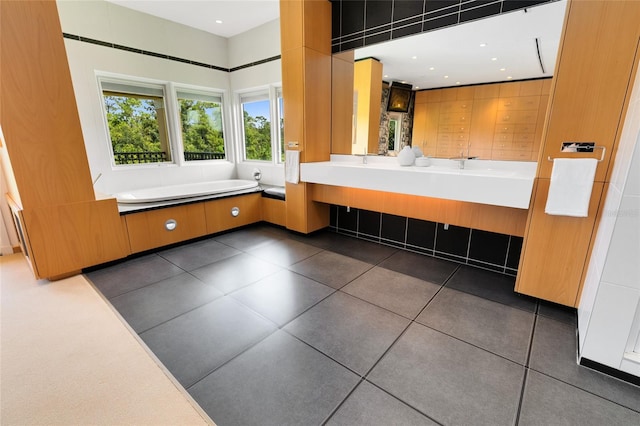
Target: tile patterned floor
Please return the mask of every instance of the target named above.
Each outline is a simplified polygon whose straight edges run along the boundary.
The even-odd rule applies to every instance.
[[[640,425],[640,388],[579,366],[575,361],[575,311],[513,293],[514,278],[325,231],[307,237],[265,225],[257,225],[109,266],[86,274],[169,370],[218,425],[559,425]]]

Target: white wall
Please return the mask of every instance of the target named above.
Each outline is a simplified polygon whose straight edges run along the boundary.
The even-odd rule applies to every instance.
[[[633,361],[632,347],[637,337],[640,326],[640,72],[635,82],[616,157],[615,164],[606,197],[602,219],[599,226],[578,311],[579,333],[580,340],[579,351],[580,356],[640,377],[640,354],[637,358],[638,363]]]
[[[234,113],[235,100],[232,91],[256,85],[278,84],[281,80],[280,61],[275,61],[231,73],[68,39],[65,42],[92,178],[101,177],[95,184],[96,191],[109,194],[143,187],[236,177],[236,135]],[[225,103],[225,136],[229,161],[187,163],[181,166],[161,164],[127,167],[115,167],[111,165],[108,137],[96,72],[104,72],[209,88],[222,91]],[[274,28],[279,27],[279,20],[266,24],[252,31],[227,39],[199,30],[131,10],[103,1],[59,1],[57,3],[63,32],[218,66],[226,69],[278,55],[280,50],[279,33],[274,38]],[[265,178],[271,174],[265,171]]]

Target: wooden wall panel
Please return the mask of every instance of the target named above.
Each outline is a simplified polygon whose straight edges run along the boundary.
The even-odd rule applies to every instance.
[[[310,198],[323,203],[346,206],[443,223],[517,236],[524,236],[528,210],[447,200],[393,193],[352,188],[315,184],[309,184]]]
[[[353,130],[353,103],[354,71],[353,50],[345,53],[333,55],[332,60],[332,70],[331,87],[332,117],[331,128],[332,132],[331,139],[331,152],[335,154],[352,154]]]
[[[304,54],[304,149],[301,155],[303,162],[326,161],[330,160],[331,138],[331,55],[319,52],[305,47]]]
[[[285,201],[262,197],[261,201],[262,219],[263,221],[281,226],[286,227],[286,206]]]
[[[95,198],[64,44],[55,1],[1,1],[0,6],[0,62],[2,66],[0,74],[0,121],[17,186],[22,207],[26,209],[91,200]]]
[[[28,230],[29,241],[31,252],[31,259],[35,267],[34,272],[38,278],[47,278],[77,272],[86,267],[128,256],[129,250],[125,230],[118,212],[115,198],[96,201],[84,202],[22,210],[24,228]]]
[[[607,147],[606,160],[598,164],[595,181],[604,181],[618,129],[616,124],[620,121],[634,61],[635,50],[640,36],[640,3],[633,1],[571,1],[569,5],[568,19],[565,24],[564,38],[555,73],[556,79],[548,126],[546,131],[543,157],[584,157],[584,155],[561,153],[561,142],[566,141],[594,142]],[[550,178],[552,162],[541,161],[538,177]]]
[[[550,182],[548,179],[539,179],[533,201],[531,215],[526,232],[526,242],[521,259],[515,291],[568,306],[577,306],[579,285],[587,257],[590,241],[595,234],[594,227],[596,215],[603,192],[604,183],[594,183],[589,209],[589,216],[585,218],[546,215],[544,211],[547,199]]]

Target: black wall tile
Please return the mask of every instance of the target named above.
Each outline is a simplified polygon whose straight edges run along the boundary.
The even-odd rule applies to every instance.
[[[432,19],[425,20],[423,24],[423,31],[432,31],[440,28],[444,28],[450,26],[458,24],[458,14],[452,15],[439,17]]]
[[[340,232],[345,231],[350,231],[355,234],[357,231],[357,217],[358,213],[356,209],[351,208],[348,212],[347,208],[342,206],[338,206],[337,219],[337,227]]]
[[[359,236],[362,234],[366,234],[366,236],[371,237],[376,240],[379,240],[380,234],[381,217],[381,213],[364,210],[359,210],[358,226],[358,230]]]
[[[332,40],[340,36],[341,26],[341,2],[337,1],[331,1],[332,13]]]
[[[392,32],[392,39],[395,39],[415,34],[418,34],[422,32],[422,22],[418,22],[410,25],[403,24],[403,26],[399,27],[395,23]]]
[[[502,11],[503,13],[515,10],[527,8],[533,6],[550,2],[550,0],[503,0]]]
[[[497,15],[501,13],[501,3],[494,0],[477,0],[473,2],[461,4],[460,23],[468,21],[475,20],[491,16]]]
[[[393,5],[393,22],[400,20],[416,16],[422,15],[424,11],[424,0],[394,0]]]
[[[334,205],[330,205],[329,209],[330,221],[330,226],[335,228],[337,225],[337,215],[338,207]]]
[[[389,242],[395,242],[404,245],[407,222],[407,218],[383,213],[382,216],[382,222],[381,237]]]
[[[479,267],[479,268],[491,270],[497,272],[503,273],[505,268],[500,266],[488,264],[481,262],[475,261],[471,258],[467,261],[468,265]]]
[[[459,11],[461,0],[427,0],[425,6],[425,12],[427,17],[434,16],[438,16],[447,15],[453,12],[457,12]]]
[[[519,263],[523,242],[523,237],[511,236],[511,238],[507,260],[507,267],[512,269],[517,270]]]
[[[376,33],[372,35],[369,35],[365,36],[364,45],[366,46],[374,44],[380,43],[391,40],[391,30],[380,33]]]
[[[361,37],[354,40],[341,43],[340,46],[341,51],[346,51],[358,48],[364,46],[364,37]]]
[[[435,222],[419,220],[418,219],[408,218],[406,244],[414,246],[427,250],[434,250],[434,245],[436,229],[436,224]]]
[[[507,251],[509,244],[509,235],[502,234],[478,230],[471,231],[471,239],[469,253],[469,259],[484,262],[503,267],[505,264],[507,256]]]
[[[365,8],[365,0],[343,0],[341,3],[341,35],[346,35],[364,30]]]
[[[439,255],[444,254],[449,254],[461,257],[466,259],[470,234],[471,229],[467,228],[450,225],[446,231],[443,224],[438,223],[437,230],[435,248]]]
[[[368,29],[386,24],[390,24],[392,19],[392,7],[393,3],[391,1],[367,0],[365,4],[365,28]]]

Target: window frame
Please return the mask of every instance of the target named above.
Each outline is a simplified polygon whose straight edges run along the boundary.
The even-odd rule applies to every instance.
[[[167,82],[131,76],[125,76],[102,73],[96,73],[97,81],[98,91],[109,156],[112,170],[125,170],[146,168],[169,167],[177,165],[179,158],[178,152],[173,135],[175,131],[175,125],[170,117],[172,117],[174,108]],[[154,90],[158,90],[162,91],[162,98],[164,105],[164,122],[166,130],[167,142],[166,140],[167,150],[171,159],[170,161],[129,164],[117,164],[115,158],[104,97],[104,93],[109,91],[123,93],[128,93],[139,96],[154,96],[150,94],[141,93],[143,88]],[[114,85],[119,85],[131,87],[131,92],[125,90],[115,91],[104,87],[103,83]]]
[[[279,106],[279,100],[282,96],[282,88],[281,84],[273,84],[268,86],[263,86],[235,91],[237,121],[236,132],[237,136],[240,161],[242,162],[258,164],[270,164],[283,166],[284,162],[281,152],[283,148],[283,142],[280,131],[280,117],[285,115],[283,110],[281,114]],[[256,160],[247,158],[244,122],[244,116],[243,99],[249,97],[264,97],[264,99],[269,101],[271,152],[271,160]]]

